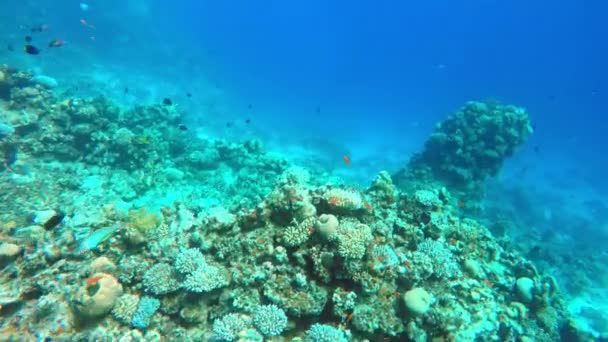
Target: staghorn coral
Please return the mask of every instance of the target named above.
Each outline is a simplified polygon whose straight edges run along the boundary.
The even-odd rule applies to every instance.
[[[228,280],[224,274],[224,272],[220,267],[205,264],[197,269],[186,277],[181,286],[188,291],[197,293],[208,292],[228,285]]]
[[[306,333],[304,341],[309,342],[345,342],[349,341],[349,335],[343,331],[330,325],[322,324],[317,323],[317,324],[312,325]]]
[[[146,296],[145,296],[140,299],[138,304],[137,309],[133,315],[132,319],[131,324],[134,328],[141,329],[145,329],[148,327],[150,319],[156,312],[160,306],[160,302],[158,299]]]
[[[161,295],[170,293],[175,291],[179,288],[179,284],[176,273],[171,265],[164,263],[159,263],[154,265],[144,273],[142,281],[145,291],[157,295]]]
[[[280,308],[275,305],[264,305],[256,308],[252,314],[253,324],[264,336],[277,336],[281,334],[286,327],[288,321],[285,312]]]
[[[232,313],[224,316],[215,320],[212,327],[213,333],[213,337],[221,341],[235,341],[239,333],[244,330],[251,326],[252,321],[250,316],[240,314]]]
[[[198,269],[206,266],[206,262],[203,255],[199,249],[193,248],[187,249],[182,249],[176,258],[174,266],[177,271],[181,274],[190,274],[194,272]]]

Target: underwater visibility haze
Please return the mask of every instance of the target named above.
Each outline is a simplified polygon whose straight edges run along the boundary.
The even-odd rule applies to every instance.
[[[0,341],[599,341],[608,339],[608,162],[606,155],[608,51],[605,1],[383,1],[312,1],[0,0]]]

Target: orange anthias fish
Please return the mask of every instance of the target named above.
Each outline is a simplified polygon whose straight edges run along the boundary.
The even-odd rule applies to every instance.
[[[460,208],[464,208],[465,206],[465,202],[462,200],[458,200],[458,205]]]
[[[349,157],[346,155],[344,155],[343,158],[344,162],[346,166],[350,166],[351,161]]]
[[[96,284],[97,282],[103,278],[103,276],[93,276],[95,277],[91,277],[86,280],[86,285],[89,286]]]

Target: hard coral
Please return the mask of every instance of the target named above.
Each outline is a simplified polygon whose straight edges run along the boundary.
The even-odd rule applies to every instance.
[[[151,233],[162,223],[162,219],[157,214],[149,212],[143,207],[136,210],[132,209],[129,211],[126,223],[127,227],[133,228],[143,233]]]
[[[244,330],[251,326],[251,319],[249,316],[235,313],[231,313],[215,320],[212,327],[213,335],[217,340],[222,341],[232,341],[236,340],[239,333]]]
[[[327,324],[323,324],[315,323],[307,332],[304,341],[309,342],[345,342],[349,341],[348,335],[344,331]]]
[[[430,170],[433,178],[460,190],[481,188],[481,182],[490,177],[497,175],[504,161],[511,156],[518,147],[524,143],[532,132],[529,116],[525,109],[510,105],[503,105],[493,102],[480,102],[470,101],[456,113],[437,125],[435,131],[426,142],[423,151],[415,155],[410,161],[408,167],[397,173],[396,178],[401,183],[407,182],[408,172],[419,171],[415,176],[419,176]]]
[[[280,335],[287,325],[288,320],[284,311],[275,305],[264,305],[256,308],[253,313],[253,324],[264,336],[276,336]]]
[[[228,285],[228,280],[224,274],[224,271],[218,267],[210,265],[204,265],[195,271],[187,276],[185,280],[182,284],[182,287],[188,291],[197,293],[208,292]]]
[[[86,317],[98,317],[107,314],[114,306],[118,297],[122,294],[123,290],[121,284],[111,275],[104,273],[96,273],[81,287],[73,301],[74,310],[79,314]]]
[[[140,300],[139,296],[131,294],[125,294],[120,296],[112,310],[112,314],[115,319],[120,322],[126,325],[130,325],[132,320],[133,316],[137,310],[139,301]]]
[[[158,299],[146,296],[140,299],[137,309],[132,318],[131,324],[134,328],[141,329],[145,329],[148,327],[150,319],[158,309],[160,306],[160,302]]]
[[[194,272],[201,267],[206,266],[206,262],[202,254],[199,249],[196,248],[182,249],[176,258],[174,266],[177,271],[181,274],[190,274]]]
[[[176,273],[170,265],[165,263],[158,263],[147,270],[142,279],[145,290],[150,293],[157,295],[167,294],[173,292],[178,289],[179,285]]]

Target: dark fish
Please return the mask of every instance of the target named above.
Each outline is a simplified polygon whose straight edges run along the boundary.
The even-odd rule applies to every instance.
[[[162,103],[165,105],[169,106],[172,105],[172,100],[168,98],[164,98]]]
[[[251,121],[248,117],[245,121],[246,124],[250,124]]]
[[[5,147],[4,156],[4,163],[7,168],[10,168],[18,159],[18,149],[16,145],[8,145]]]
[[[61,212],[59,212],[59,213],[53,216],[43,224],[43,229],[48,230],[52,229],[61,223],[65,216],[65,214]]]
[[[32,37],[30,36],[26,36],[25,39],[25,41],[29,43],[30,42],[32,41]]]
[[[14,51],[14,47],[10,44],[8,44],[7,47],[8,51]]]
[[[40,53],[40,49],[37,48],[32,45],[28,44],[26,46],[25,44],[24,50],[27,54],[36,55],[37,55]]]
[[[185,94],[188,96],[186,97],[190,97],[188,98],[192,97],[192,94],[190,93]]]
[[[188,127],[183,124],[179,124],[178,127],[179,129],[183,131],[187,131],[188,129]]]
[[[247,108],[250,110],[252,109],[252,105],[250,104],[249,103]]]
[[[535,145],[534,148],[533,147],[535,153],[538,154],[540,151],[540,147],[539,145]]]
[[[232,125],[232,123],[231,122],[227,122],[226,125],[226,127],[231,127]]]
[[[34,26],[36,27],[31,28],[31,32],[34,33],[40,33],[49,29],[49,26],[45,24],[41,24],[43,25]]]
[[[129,88],[127,87],[124,88],[124,92],[126,95],[129,91]]]
[[[320,106],[317,106],[316,111],[317,114],[319,114],[321,110]]]

